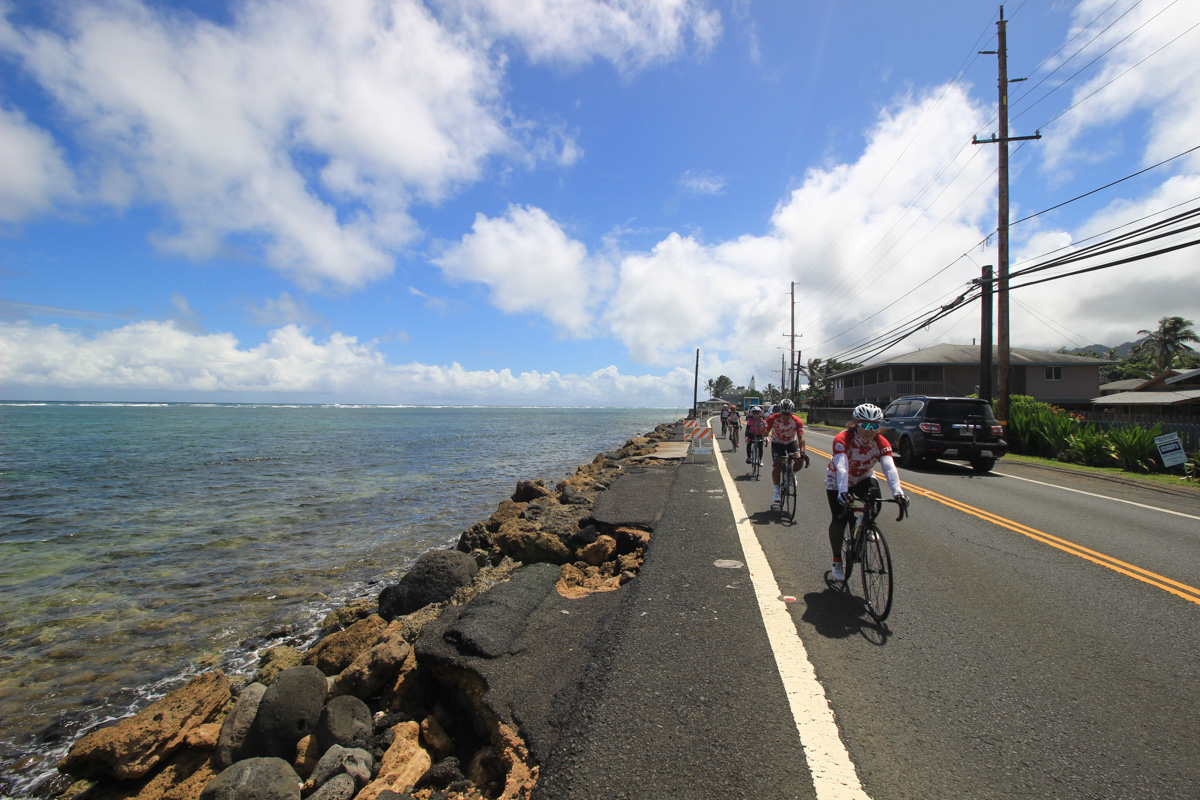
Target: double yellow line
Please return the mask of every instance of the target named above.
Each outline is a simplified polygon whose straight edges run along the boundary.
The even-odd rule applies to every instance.
[[[1035,540],[1153,586],[1200,605],[1200,589],[1165,577],[1058,537],[912,484],[902,480],[902,485],[909,491],[983,520],[1013,531]],[[810,451],[826,457],[830,455],[809,447]],[[884,477],[876,472],[877,477]]]

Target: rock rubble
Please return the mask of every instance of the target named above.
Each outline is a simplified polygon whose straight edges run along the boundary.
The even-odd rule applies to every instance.
[[[522,481],[489,518],[463,531],[456,550],[428,551],[398,583],[384,588],[377,598],[362,598],[328,615],[319,640],[304,653],[287,646],[264,649],[254,680],[236,688],[221,670],[207,671],[131,717],[87,734],[74,743],[58,770],[77,780],[58,796],[72,800],[320,800],[501,799],[528,798],[539,773],[519,732],[488,707],[486,681],[471,670],[419,655],[435,649],[417,645],[423,631],[451,608],[455,613],[430,631],[463,653],[489,659],[520,650],[525,621],[546,586],[571,599],[618,589],[636,576],[651,540],[648,530],[599,522],[590,515],[597,493],[606,491],[635,461],[653,457],[655,444],[670,437],[670,425],[660,425],[652,434],[629,441],[619,451],[600,455],[551,489],[542,480]]]

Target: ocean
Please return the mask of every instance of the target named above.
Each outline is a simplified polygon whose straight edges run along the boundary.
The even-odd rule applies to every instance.
[[[397,578],[427,549],[454,545],[463,529],[489,516],[521,479],[543,478],[552,485],[583,463],[685,413],[683,409],[496,408],[235,404],[0,403],[0,798],[33,797],[54,776],[54,765],[81,731],[134,712],[199,672],[216,667],[236,675],[252,675],[260,649],[279,643],[307,645],[326,613],[352,599],[373,594]]]

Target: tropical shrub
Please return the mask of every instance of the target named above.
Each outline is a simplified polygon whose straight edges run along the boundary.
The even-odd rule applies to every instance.
[[[1139,425],[1133,424],[1109,430],[1108,436],[1112,443],[1117,457],[1126,471],[1139,472],[1149,472],[1154,468],[1157,449],[1154,439],[1161,434],[1161,426],[1157,425],[1148,430]]]
[[[1041,455],[1041,439],[1038,434],[1039,421],[1042,408],[1049,408],[1046,404],[1040,403],[1025,395],[1011,395],[1010,400],[1008,419],[1009,446],[1016,452],[1027,455]]]
[[[1038,425],[1038,434],[1050,456],[1054,458],[1061,458],[1068,450],[1069,442],[1072,436],[1078,434],[1081,429],[1081,423],[1077,418],[1059,409],[1049,406],[1039,414]]]
[[[1083,424],[1077,432],[1068,436],[1065,451],[1070,460],[1089,466],[1100,467],[1111,466],[1116,460],[1116,455],[1114,447],[1110,439],[1104,431],[1091,424]]]

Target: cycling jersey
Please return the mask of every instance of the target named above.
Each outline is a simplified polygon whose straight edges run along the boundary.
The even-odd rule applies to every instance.
[[[756,417],[752,416],[748,417],[746,423],[746,432],[747,436],[765,436],[767,431],[767,421],[760,415]]]
[[[785,444],[799,441],[799,435],[803,433],[803,422],[794,414],[776,413],[767,420],[767,425],[773,443]]]
[[[827,490],[834,490],[840,493],[847,492],[850,487],[871,476],[876,462],[882,467],[893,495],[901,494],[900,478],[892,457],[892,447],[882,435],[878,435],[868,442],[861,440],[854,430],[844,430],[834,437],[832,449],[833,455],[828,466],[825,484]]]

